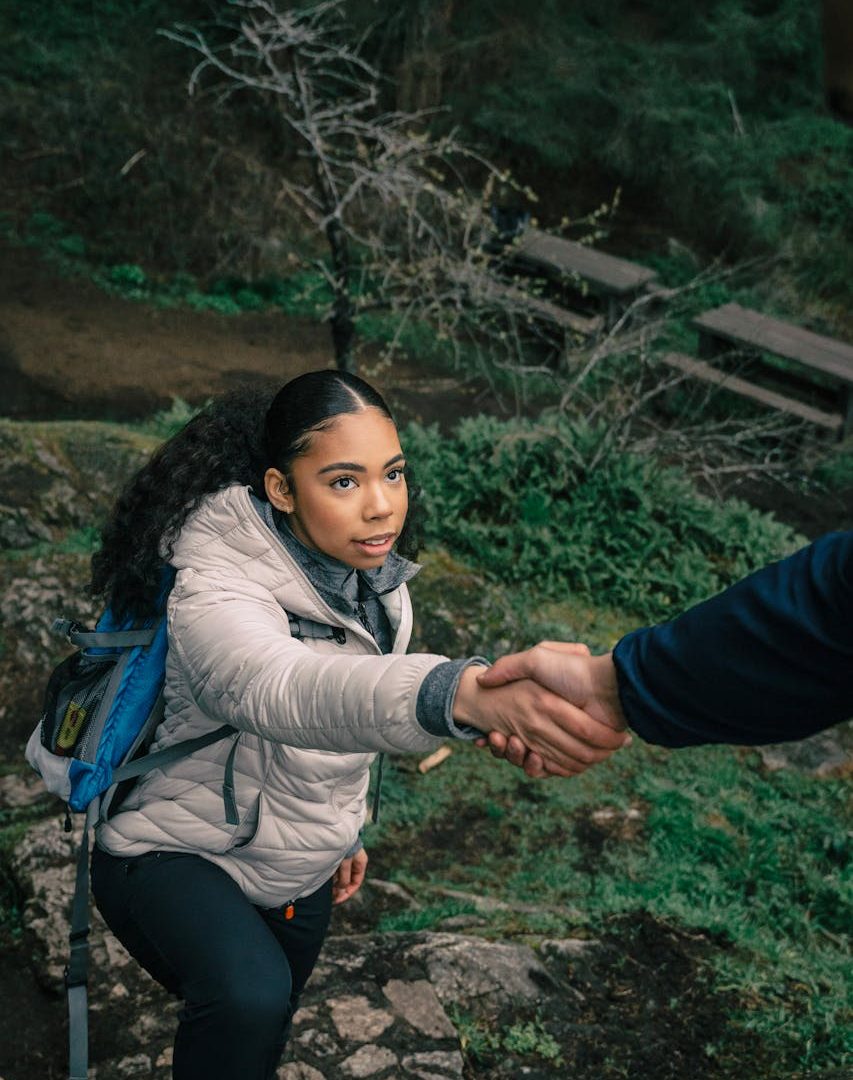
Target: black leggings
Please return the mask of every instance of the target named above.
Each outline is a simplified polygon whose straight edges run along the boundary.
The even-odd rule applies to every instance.
[[[92,861],[92,889],[98,907],[110,929],[134,957],[162,986],[184,1000],[174,1047],[173,1080],[270,1080],[275,1074],[301,992],[318,958],[331,913],[331,879],[313,894],[296,902],[293,918],[286,920],[284,910],[254,907],[226,871],[200,856],[175,852],[155,852],[132,858],[115,857],[95,848]]]

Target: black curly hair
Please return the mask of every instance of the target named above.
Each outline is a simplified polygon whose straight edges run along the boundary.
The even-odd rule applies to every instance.
[[[205,496],[234,484],[250,485],[257,496],[265,499],[264,474],[271,466],[287,474],[294,459],[307,450],[313,433],[328,427],[337,416],[371,407],[394,419],[382,396],[357,375],[333,370],[312,371],[290,381],[274,395],[254,388],[239,390],[214,400],[158,449],[121,492],[101,533],[101,545],[92,558],[90,594],[103,599],[117,618],[145,619],[155,613],[163,582],[164,562],[168,561],[183,524]],[[414,533],[419,514],[411,511],[396,548],[403,554],[412,558],[418,549]],[[410,509],[415,504],[417,493],[409,477]]]

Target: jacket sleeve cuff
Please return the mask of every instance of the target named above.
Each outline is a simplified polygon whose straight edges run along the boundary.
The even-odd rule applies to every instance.
[[[347,859],[351,858],[363,848],[363,842],[361,832],[359,832],[357,838],[343,856],[343,859]]]
[[[467,725],[457,725],[452,718],[455,697],[462,672],[471,665],[489,667],[489,662],[481,657],[472,657],[467,659],[446,661],[431,669],[421,683],[417,699],[416,714],[419,725],[430,734],[439,737],[449,737],[472,741],[483,736],[483,732]]]

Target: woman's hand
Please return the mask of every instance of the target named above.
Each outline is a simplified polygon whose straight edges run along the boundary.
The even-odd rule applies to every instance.
[[[600,661],[589,658],[586,648],[576,646],[553,649],[541,645],[528,652],[505,658],[489,669],[466,668],[460,676],[453,707],[453,720],[479,729],[488,737],[492,752],[507,758],[533,776],[555,775],[572,776],[603,760],[630,741],[630,736],[605,720],[604,716],[591,715],[584,706],[589,696],[587,667]],[[581,688],[565,685],[562,669],[573,664],[579,669]],[[558,692],[554,691],[538,669],[555,665],[559,668]],[[526,756],[528,750],[534,752],[528,761]]]
[[[344,859],[335,873],[333,883],[333,904],[340,904],[351,898],[358,890],[364,881],[368,860],[368,855],[363,847],[351,857]]]
[[[619,699],[615,673],[611,655],[593,658],[587,646],[581,643],[542,642],[536,647],[521,653],[499,659],[492,667],[480,672],[477,682],[486,687],[498,687],[519,679],[532,679],[582,709],[588,718],[621,732],[626,726]],[[565,774],[553,768],[544,755],[529,748],[518,734],[507,734],[493,729],[486,738],[476,740],[478,746],[488,747],[493,755],[523,769],[528,776],[537,778]],[[581,735],[596,746],[596,736],[585,729]],[[625,746],[631,740],[627,736]]]

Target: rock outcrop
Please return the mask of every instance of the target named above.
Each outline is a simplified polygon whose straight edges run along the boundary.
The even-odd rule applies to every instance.
[[[441,932],[331,934],[305,993],[279,1080],[338,1080],[344,1078],[447,1080],[464,1076],[462,1044],[454,1017],[492,1016],[537,1005],[550,995],[565,993],[565,957],[574,950],[571,942],[549,948],[541,958],[528,945],[489,941],[476,935]],[[170,1074],[172,1038],[176,1024],[176,1003],[135,964],[93,910],[90,944],[93,1076],[103,1080],[137,1077],[167,1078]],[[25,900],[23,920],[34,971],[56,998],[57,1023],[62,1018],[62,972],[67,959],[67,913],[73,888],[73,862],[81,828],[65,833],[57,817],[43,820],[29,829],[12,854],[11,867]],[[362,906],[393,895],[398,906],[411,902],[403,891],[379,882],[366,885]],[[6,797],[31,798],[33,793],[7,784]],[[575,956],[595,944],[574,942]]]

